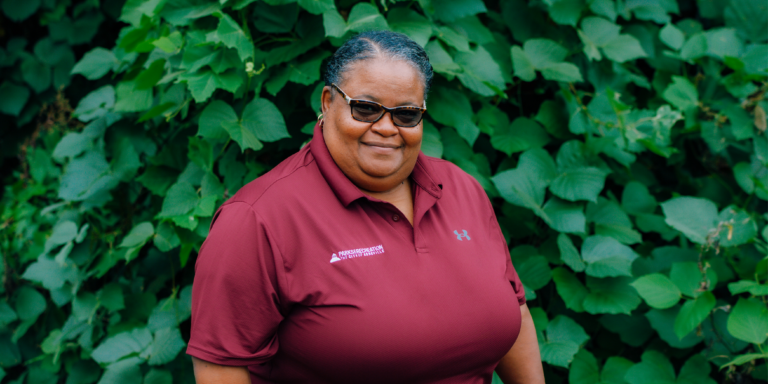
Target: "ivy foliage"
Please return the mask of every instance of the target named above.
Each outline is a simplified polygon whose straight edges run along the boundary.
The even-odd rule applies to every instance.
[[[3,154],[6,185],[1,199],[0,383],[128,384],[193,382],[191,363],[183,351],[189,336],[190,298],[195,259],[217,205],[298,149],[310,139],[323,85],[319,73],[324,62],[347,37],[370,28],[403,32],[426,48],[437,74],[424,124],[423,152],[450,160],[476,178],[491,197],[534,316],[548,383],[736,383],[766,381],[768,322],[768,144],[766,119],[768,80],[768,5],[762,0],[620,0],[439,0],[354,2],[349,0],[129,0],[125,1],[7,0],[1,2],[5,35],[0,50],[0,107],[4,133]]]

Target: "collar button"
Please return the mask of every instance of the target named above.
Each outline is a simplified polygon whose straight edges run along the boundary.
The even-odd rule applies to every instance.
[[[392,216],[392,220],[395,222],[398,222],[400,219],[399,215],[395,214]]]

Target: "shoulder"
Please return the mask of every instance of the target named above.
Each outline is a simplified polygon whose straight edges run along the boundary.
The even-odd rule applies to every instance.
[[[272,169],[244,186],[225,202],[222,207],[239,203],[247,204],[257,211],[259,206],[273,204],[307,189],[317,179],[311,175],[318,173],[313,157],[307,145],[298,152],[284,160]]]
[[[479,182],[471,175],[452,162],[445,160],[428,156],[424,156],[429,163],[430,170],[436,179],[440,181],[444,192],[460,193],[465,197],[473,197],[482,200],[488,200],[487,194]]]

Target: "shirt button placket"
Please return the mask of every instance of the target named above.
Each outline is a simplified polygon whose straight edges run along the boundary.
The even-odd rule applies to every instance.
[[[400,219],[399,215],[397,214],[393,214],[392,219],[394,222],[398,222]]]

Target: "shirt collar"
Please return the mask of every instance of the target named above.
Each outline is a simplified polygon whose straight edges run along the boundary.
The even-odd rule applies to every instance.
[[[358,189],[346,176],[336,164],[330,154],[324,141],[322,130],[322,126],[319,121],[314,128],[313,138],[310,142],[310,150],[314,158],[318,165],[320,172],[337,197],[345,207],[354,201],[360,198],[368,198],[368,196]],[[411,176],[416,185],[434,197],[439,199],[442,194],[442,184],[437,180],[427,156],[420,152],[413,170]]]

